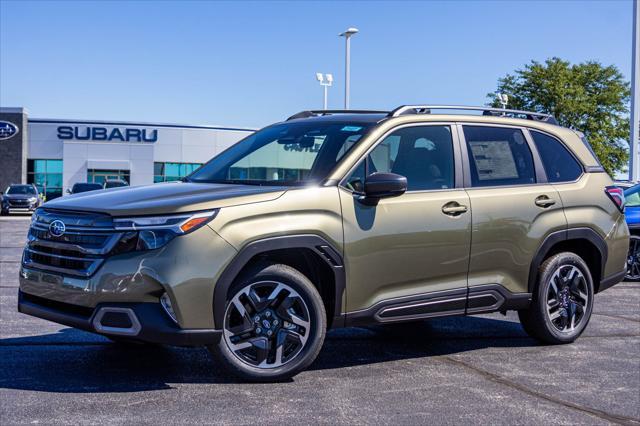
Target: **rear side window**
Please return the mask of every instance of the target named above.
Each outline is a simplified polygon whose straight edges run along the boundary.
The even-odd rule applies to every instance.
[[[485,126],[463,126],[470,162],[471,181],[473,187],[479,187],[509,185],[524,185],[536,183],[534,163],[531,152],[524,136],[520,129]]]
[[[582,174],[582,167],[560,141],[555,138],[536,131],[530,131],[543,163],[547,176],[549,182],[567,182],[576,180]]]

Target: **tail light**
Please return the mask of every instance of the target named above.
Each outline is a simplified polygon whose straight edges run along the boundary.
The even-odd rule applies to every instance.
[[[625,204],[625,197],[623,189],[619,187],[613,186],[606,186],[605,191],[608,196],[620,211],[623,212]]]

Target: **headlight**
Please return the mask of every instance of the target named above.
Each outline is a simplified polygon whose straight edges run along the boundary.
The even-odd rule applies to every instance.
[[[115,253],[121,253],[133,251],[157,249],[165,245],[173,239],[178,236],[192,232],[203,226],[214,218],[218,211],[217,209],[203,212],[176,215],[158,216],[123,218],[117,218],[113,220],[115,229],[119,231],[126,231],[114,250]]]
[[[35,197],[31,197],[27,200],[32,203],[37,201],[37,198]]]

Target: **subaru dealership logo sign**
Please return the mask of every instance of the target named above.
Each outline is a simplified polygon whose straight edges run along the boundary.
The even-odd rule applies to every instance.
[[[66,228],[65,224],[60,220],[55,220],[49,224],[49,232],[52,236],[56,237],[60,237],[64,235]]]
[[[154,129],[124,128],[112,128],[84,126],[59,126],[57,129],[57,135],[59,139],[66,140],[91,141],[128,142],[155,143],[158,139],[158,130]]]
[[[4,121],[0,121],[0,140],[5,140],[10,138],[17,134],[19,132],[19,128],[14,124],[10,122]]]

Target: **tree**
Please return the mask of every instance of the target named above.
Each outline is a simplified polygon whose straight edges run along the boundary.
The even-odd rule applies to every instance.
[[[496,97],[497,92],[509,95],[509,108],[548,113],[555,116],[560,125],[580,131],[585,134],[602,165],[610,175],[626,169],[628,158],[629,125],[628,106],[630,98],[630,86],[615,65],[606,66],[594,61],[571,65],[569,62],[554,57],[546,60],[544,64],[534,61],[498,80],[496,91],[487,95],[491,100],[491,106],[501,106]]]

